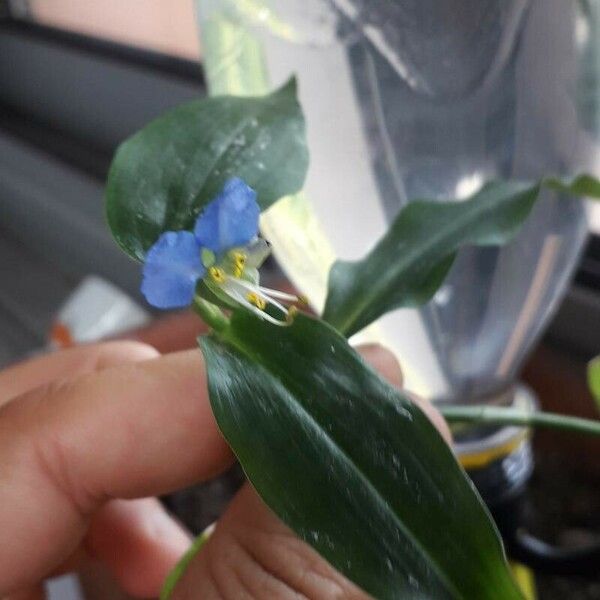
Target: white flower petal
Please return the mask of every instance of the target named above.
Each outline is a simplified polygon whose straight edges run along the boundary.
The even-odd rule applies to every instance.
[[[297,296],[280,291],[260,286],[259,287],[260,291],[264,293],[273,298],[277,298],[285,301],[292,302],[296,302],[300,299]]]

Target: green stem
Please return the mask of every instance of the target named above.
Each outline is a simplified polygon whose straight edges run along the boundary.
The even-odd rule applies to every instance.
[[[567,416],[554,413],[532,412],[517,408],[488,406],[471,406],[444,405],[436,407],[449,423],[468,423],[506,425],[547,428],[564,430],[587,434],[600,436],[600,421]]]
[[[189,565],[199,552],[211,536],[214,529],[214,524],[208,527],[198,536],[167,577],[160,595],[160,600],[168,600],[172,595],[177,584],[186,571]]]
[[[229,327],[230,321],[221,310],[215,305],[198,296],[195,296],[192,306],[193,310],[215,331],[221,333]]]

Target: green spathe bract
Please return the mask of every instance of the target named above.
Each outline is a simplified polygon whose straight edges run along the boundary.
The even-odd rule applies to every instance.
[[[304,119],[297,99],[295,78],[280,89],[265,97],[243,98],[230,96],[216,97],[191,102],[173,109],[149,124],[119,147],[109,172],[106,194],[106,208],[109,225],[118,244],[133,258],[142,260],[146,251],[164,231],[191,230],[200,211],[221,189],[225,181],[234,176],[242,179],[256,191],[259,204],[263,210],[281,197],[299,191],[304,181],[308,164]]]
[[[297,534],[320,552],[328,561],[376,598],[449,598],[510,600],[521,597],[508,571],[499,538],[483,504],[449,448],[429,420],[404,395],[383,381],[334,329],[317,320],[299,315],[291,327],[277,327],[236,311],[228,328],[199,341],[206,360],[211,402],[219,427],[239,458],[248,477],[263,499]]]
[[[446,276],[460,247],[467,245],[488,246],[505,244],[512,239],[529,214],[543,186],[572,195],[600,198],[600,182],[587,174],[570,179],[550,178],[537,182],[501,181],[489,183],[467,201],[452,203],[442,203],[424,200],[411,202],[400,213],[388,231],[367,256],[356,262],[337,261],[329,275],[329,288],[323,318],[347,336],[355,333],[389,311],[402,307],[417,306],[429,300],[437,290]]]

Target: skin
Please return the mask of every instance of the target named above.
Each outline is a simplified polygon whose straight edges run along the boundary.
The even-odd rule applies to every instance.
[[[101,563],[131,597],[156,598],[168,573],[191,542],[187,534],[162,508],[154,497],[215,476],[230,465],[234,458],[216,426],[207,397],[205,366],[198,350],[161,355],[152,347],[141,342],[116,341],[81,347],[38,358],[0,372],[0,530],[6,543],[0,544],[0,598],[25,600],[43,597],[42,583],[48,576],[85,568],[92,561]],[[175,593],[175,598],[236,599],[307,598],[356,600],[368,597],[331,567],[272,514],[248,484],[242,488],[218,524],[215,533],[184,575]],[[403,383],[399,365],[388,351],[373,346],[361,348],[362,355],[396,385]],[[441,417],[428,405],[418,401],[448,441],[450,435]]]

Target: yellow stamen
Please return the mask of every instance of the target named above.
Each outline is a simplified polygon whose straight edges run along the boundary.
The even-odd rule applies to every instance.
[[[257,307],[257,308],[261,310],[265,310],[266,306],[266,301],[255,293],[253,292],[249,292],[246,296],[247,300],[253,305]]]
[[[247,255],[242,252],[238,251],[232,251],[230,254],[234,266],[233,273],[236,278],[241,278],[243,274],[247,259]]]
[[[237,251],[233,253],[233,258],[236,265],[243,268],[245,266],[247,258],[246,254]]]
[[[297,307],[295,306],[290,306],[286,317],[286,323],[291,324],[298,313],[299,312]]]
[[[226,278],[224,270],[218,267],[212,267],[209,268],[208,272],[213,281],[219,284],[224,283]]]

